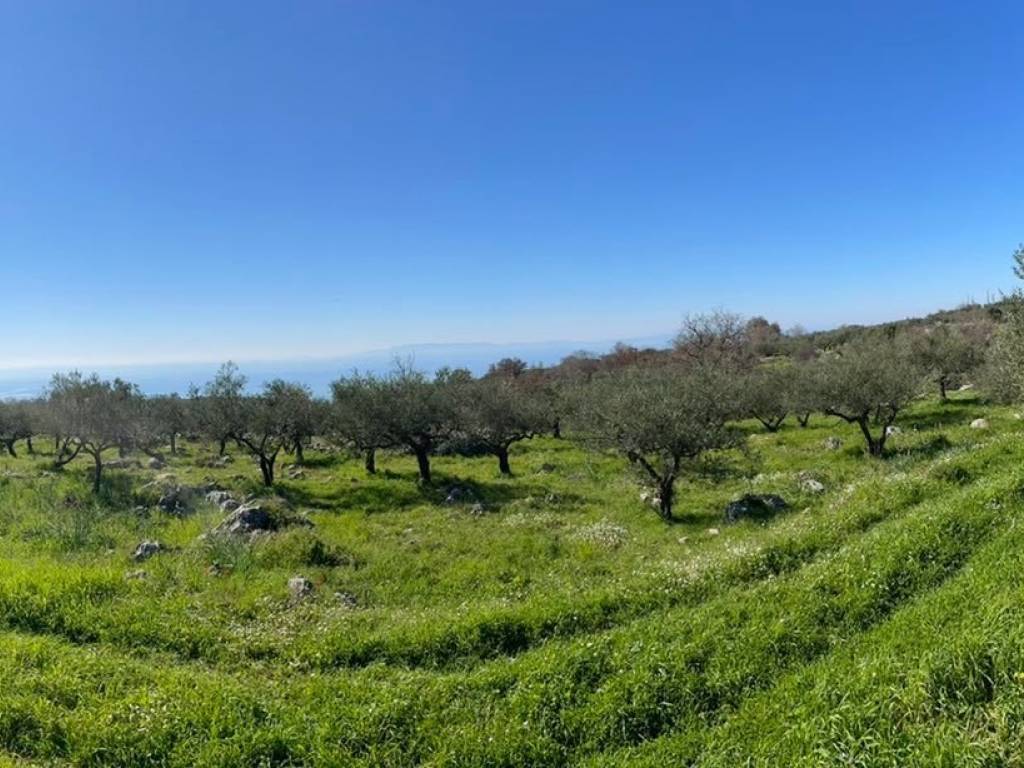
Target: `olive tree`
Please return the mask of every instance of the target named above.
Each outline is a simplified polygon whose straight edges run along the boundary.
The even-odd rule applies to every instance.
[[[941,401],[947,400],[947,392],[949,387],[959,382],[963,376],[979,366],[984,356],[984,341],[970,338],[962,329],[943,324],[922,330],[914,335],[912,347],[916,361],[926,371],[938,387]]]
[[[1000,402],[1021,402],[1024,398],[1024,294],[1018,289],[1006,299],[1003,315],[1003,321],[995,332],[987,350],[983,372],[983,382],[988,394]],[[1014,274],[1024,281],[1024,244],[1013,253]]]
[[[739,433],[727,423],[735,410],[729,395],[730,385],[723,373],[710,369],[664,367],[655,369],[630,369],[596,378],[578,391],[578,402],[573,415],[574,432],[585,442],[598,447],[616,449],[639,469],[643,481],[654,489],[657,495],[660,516],[667,521],[672,521],[676,482],[686,463],[709,451],[737,445],[740,439]]]
[[[378,450],[392,446],[392,437],[388,430],[384,411],[387,407],[381,383],[377,378],[354,373],[350,376],[341,378],[331,383],[332,397],[329,428],[334,438],[358,452],[363,458],[365,470],[371,475],[376,473],[376,455]]]
[[[776,432],[785,420],[791,409],[791,391],[795,382],[795,371],[793,365],[786,363],[759,366],[746,374],[740,381],[738,409],[742,416],[758,420],[768,432]]]
[[[471,383],[462,389],[456,397],[459,431],[470,443],[497,457],[500,474],[511,475],[509,460],[509,448],[514,443],[531,438],[550,428],[550,411],[541,399],[533,395],[529,389],[512,378],[487,378]]]
[[[346,417],[359,424],[366,425],[373,419],[375,433],[384,445],[407,448],[416,458],[420,480],[424,485],[432,482],[430,458],[439,443],[455,434],[456,420],[455,394],[470,378],[466,371],[442,369],[435,377],[431,378],[407,364],[401,363],[386,377],[367,375],[356,381],[340,380],[334,388],[335,401],[339,408],[344,404],[351,409],[362,409],[359,415],[352,414]],[[348,387],[353,387],[356,395],[348,395]]]
[[[56,374],[51,380],[47,398],[54,425],[65,438],[65,449],[58,455],[57,462],[61,466],[83,452],[92,457],[94,465],[93,488],[95,492],[100,492],[104,452],[116,447],[120,448],[134,442],[139,422],[142,397],[135,385],[118,379],[112,381],[102,380],[95,374],[85,378],[78,371],[66,374]]]
[[[923,371],[914,360],[908,345],[899,339],[873,339],[867,338],[852,342],[840,349],[838,353],[822,361],[819,378],[824,412],[858,426],[865,440],[868,453],[877,457],[883,455],[889,430],[898,416],[919,394],[924,377]]]
[[[0,402],[0,444],[12,458],[18,456],[14,445],[20,440],[25,440],[31,454],[31,440],[34,434],[35,424],[34,403],[23,401],[6,400]]]
[[[245,393],[247,378],[241,374],[237,366],[229,361],[221,366],[215,377],[200,390],[192,390],[192,402],[200,430],[217,443],[220,456],[225,453],[227,443],[245,430],[249,409]]]
[[[177,454],[177,444],[178,436],[186,432],[191,425],[189,407],[188,403],[177,394],[148,397],[145,410],[148,421],[148,430],[150,439],[157,445],[168,445],[172,455]]]
[[[811,415],[822,410],[822,389],[819,379],[821,365],[813,360],[793,362],[787,397],[788,410],[794,414],[798,424],[802,428],[807,428]]]
[[[305,430],[305,426],[297,427],[307,419],[311,394],[306,386],[277,379],[266,383],[259,394],[242,398],[241,405],[242,427],[231,432],[228,436],[253,457],[259,466],[263,483],[268,487],[274,485],[276,460],[281,451],[294,446],[296,434]]]

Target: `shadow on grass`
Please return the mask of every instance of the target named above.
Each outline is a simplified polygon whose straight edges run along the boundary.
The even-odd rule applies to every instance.
[[[914,445],[887,450],[884,459],[899,458],[925,459],[930,460],[954,447],[954,443],[947,438],[945,434],[937,434]]]
[[[498,509],[511,502],[532,497],[545,497],[551,489],[540,483],[525,481],[482,482],[435,473],[432,484],[426,486],[419,484],[416,473],[401,473],[385,471],[372,478],[341,480],[327,487],[314,488],[287,482],[277,484],[275,491],[293,505],[326,511],[359,511],[369,514],[384,513],[425,505],[443,507],[480,502],[492,509]],[[576,494],[558,493],[559,504],[577,504],[583,499]],[[458,503],[446,504],[446,499],[455,487],[462,489],[462,498]]]
[[[915,412],[905,420],[906,425],[919,430],[938,429],[959,426],[965,426],[974,418],[981,414],[984,404],[978,395],[967,397],[959,397],[942,402],[937,402]]]

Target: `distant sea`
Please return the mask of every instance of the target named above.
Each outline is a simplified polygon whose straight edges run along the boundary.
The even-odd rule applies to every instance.
[[[382,374],[393,368],[397,360],[408,361],[417,369],[431,373],[444,366],[465,367],[477,375],[484,373],[490,364],[505,357],[518,357],[533,365],[553,365],[569,354],[580,351],[601,354],[610,350],[616,342],[587,342],[554,341],[516,344],[431,344],[403,346],[331,358],[251,361],[235,361],[248,380],[250,391],[256,391],[268,380],[278,378],[305,383],[316,395],[329,395],[331,382],[354,371]],[[120,377],[137,384],[145,394],[186,393],[191,384],[202,385],[214,376],[221,363],[199,363],[132,365],[67,366],[61,368],[34,368],[4,369],[0,360],[0,399],[32,398],[43,393],[53,373],[77,368],[86,374],[94,372],[105,378]],[[664,348],[671,339],[667,335],[623,340],[627,344],[642,347]]]

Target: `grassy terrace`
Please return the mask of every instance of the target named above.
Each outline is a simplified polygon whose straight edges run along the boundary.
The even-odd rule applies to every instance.
[[[512,452],[513,479],[500,478],[494,459],[437,458],[435,488],[420,489],[411,456],[382,455],[379,475],[367,478],[358,459],[311,451],[302,477],[278,482],[279,503],[308,516],[315,527],[288,529],[253,541],[201,537],[225,516],[204,502],[182,519],[157,512],[140,493],[143,484],[168,471],[186,485],[214,480],[237,495],[260,493],[257,470],[241,457],[227,468],[202,468],[212,448],[190,442],[165,470],[112,470],[101,500],[92,499],[85,462],[52,474],[45,455],[0,458],[0,749],[14,765],[324,765],[451,766],[578,765],[1019,765],[1024,751],[1024,579],[1018,566],[1024,537],[1024,423],[1012,412],[961,395],[948,404],[922,400],[902,416],[886,460],[866,459],[856,428],[823,417],[767,435],[750,427],[749,450],[717,456],[680,487],[677,524],[666,525],[644,504],[623,460],[583,452],[569,442],[540,438]],[[768,521],[722,522],[726,503],[749,492],[781,494],[791,505]],[[157,539],[169,549],[141,564],[130,553],[142,539]],[[485,508],[444,502],[452,485],[470,488]],[[291,599],[286,582],[300,574],[317,585],[308,599]],[[809,476],[825,485],[822,494],[805,489]],[[822,447],[832,435],[845,441],[838,451]],[[967,428],[983,415],[990,429]]]

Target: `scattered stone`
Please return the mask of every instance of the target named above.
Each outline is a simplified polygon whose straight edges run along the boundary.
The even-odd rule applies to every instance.
[[[153,540],[144,540],[137,546],[132,555],[132,559],[137,562],[142,562],[159,553],[165,550],[160,542]]]
[[[259,531],[272,531],[277,529],[277,523],[269,512],[257,503],[238,506],[215,530],[220,533],[235,534],[249,534]]]
[[[306,475],[304,469],[300,467],[296,466],[291,466],[286,472],[289,479],[295,480],[304,479]]]
[[[661,501],[660,497],[655,491],[645,490],[639,494],[640,501],[656,509],[660,508]]]
[[[539,474],[543,473],[546,474],[555,472],[557,468],[554,464],[545,462],[546,463],[541,464],[539,468],[535,471]]]
[[[476,494],[470,489],[463,486],[452,486],[447,493],[444,503],[450,505],[473,502],[476,501]]]
[[[472,516],[480,517],[486,514],[486,510],[483,504],[478,501],[471,506],[469,511]]]
[[[232,512],[241,506],[240,502],[233,498],[230,497],[220,502],[219,507],[223,512]]]
[[[975,429],[988,429],[990,425],[987,419],[980,418],[973,420],[970,424],[970,428]]]
[[[893,425],[886,427],[885,432],[885,436],[890,436],[900,434],[902,431],[900,427]]]
[[[209,457],[199,462],[198,461],[199,466],[210,468],[224,468],[234,462],[233,456],[226,454],[222,456]]]
[[[145,570],[136,570],[132,571],[126,572],[125,577],[126,580],[144,580],[149,576]]]
[[[800,483],[800,488],[805,492],[813,494],[819,494],[825,492],[826,489],[823,483],[812,477],[804,477]]]
[[[141,462],[137,459],[133,458],[118,458],[106,462],[105,467],[109,469],[121,469],[142,468]]]
[[[241,535],[255,535],[273,532],[287,526],[299,526],[312,527],[313,523],[305,517],[286,514],[282,512],[275,513],[271,511],[273,507],[268,507],[264,500],[253,500],[241,504],[230,513],[214,530],[214,534]]]
[[[229,492],[221,490],[210,490],[205,497],[206,501],[214,505],[220,506],[223,502],[232,498]]]
[[[678,544],[685,544],[689,541],[689,537],[687,536],[682,536],[677,539]]]
[[[314,586],[313,582],[306,578],[301,576],[296,576],[289,579],[288,584],[289,592],[293,600],[300,600],[310,595],[314,590]]]
[[[731,502],[727,506],[724,513],[725,520],[730,523],[749,518],[758,519],[772,516],[775,512],[785,509],[788,505],[785,500],[774,494],[747,494],[739,499]]]
[[[720,530],[717,528],[708,528],[707,531],[708,535],[713,536],[717,536],[720,534]]]
[[[964,391],[968,391],[974,388],[974,385],[970,383],[965,383],[959,387],[956,391],[960,392]]]
[[[342,606],[351,609],[358,607],[358,601],[355,595],[351,593],[343,591],[335,592],[335,598],[340,602]]]
[[[843,441],[840,438],[833,436],[826,438],[823,444],[825,449],[834,451],[841,449],[843,445]]]
[[[158,457],[151,457],[147,463],[147,468],[153,470],[158,470],[162,469],[166,467],[166,462],[162,459]]]

